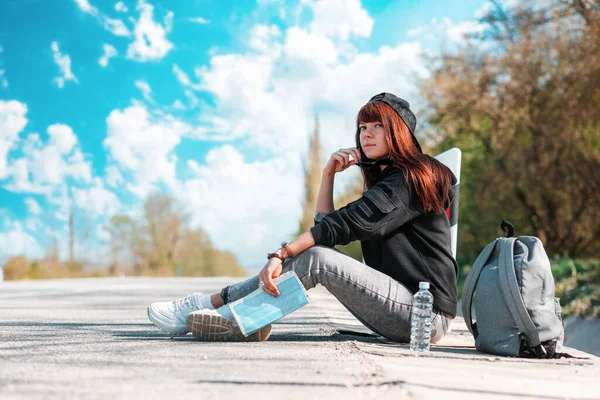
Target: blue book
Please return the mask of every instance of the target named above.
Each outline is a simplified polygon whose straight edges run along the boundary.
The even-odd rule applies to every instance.
[[[274,281],[280,293],[279,297],[274,297],[267,293],[261,288],[259,288],[246,296],[229,304],[232,313],[243,334],[247,336],[255,332],[263,327],[276,321],[294,311],[308,304],[307,294],[305,289],[294,271],[289,271],[277,277]]]

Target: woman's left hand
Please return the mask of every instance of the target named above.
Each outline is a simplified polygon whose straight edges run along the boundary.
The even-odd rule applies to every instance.
[[[264,291],[271,295],[275,297],[279,296],[280,293],[277,287],[273,281],[273,279],[277,277],[281,274],[282,270],[282,261],[275,257],[274,257],[269,260],[265,266],[258,275],[259,279],[259,284],[264,281],[264,285],[262,287]]]

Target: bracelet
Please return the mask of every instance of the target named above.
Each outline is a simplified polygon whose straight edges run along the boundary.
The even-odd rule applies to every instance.
[[[292,252],[290,247],[288,243],[286,242],[282,242],[281,245],[281,247],[285,249],[286,252],[288,257],[286,258],[290,258],[294,257],[294,253]]]
[[[282,262],[282,264],[285,260],[286,259],[282,256],[276,253],[268,253],[267,258],[268,259],[270,260],[272,258],[279,258]]]

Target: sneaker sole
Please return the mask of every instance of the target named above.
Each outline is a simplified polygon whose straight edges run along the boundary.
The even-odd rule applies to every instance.
[[[247,342],[256,341],[260,342],[265,341],[269,338],[272,328],[270,324],[248,336],[244,336],[238,325],[218,315],[213,315],[202,313],[191,313],[186,320],[188,329],[194,336],[203,341],[214,341],[218,342],[225,341],[236,341]]]

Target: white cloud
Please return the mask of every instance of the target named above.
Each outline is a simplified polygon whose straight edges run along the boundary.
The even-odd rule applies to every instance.
[[[33,176],[33,182],[40,183],[46,183],[55,186],[61,185],[66,177],[71,177],[85,182],[91,180],[91,171],[90,164],[84,160],[80,150],[73,151],[76,141],[75,135],[69,137],[70,128],[58,128],[54,125],[48,128],[48,132],[51,136],[49,141],[46,146],[30,150],[26,152],[26,158],[28,162],[28,166]]]
[[[189,18],[188,20],[191,22],[199,24],[210,24],[210,21],[205,19],[201,17],[196,17],[194,18]]]
[[[81,209],[89,212],[97,216],[106,215],[113,215],[118,210],[120,203],[118,199],[114,193],[106,189],[101,178],[95,178],[92,187],[84,189],[80,188],[72,188],[74,203]]]
[[[255,25],[252,29],[250,35],[249,46],[254,49],[261,52],[265,52],[271,49],[272,44],[275,39],[281,36],[281,32],[279,28],[275,25],[267,26],[269,25]]]
[[[121,172],[126,178],[130,177],[128,189],[139,197],[145,197],[149,191],[153,189],[155,183],[163,183],[170,187],[176,185],[175,167],[177,160],[173,150],[180,142],[181,136],[192,131],[192,127],[169,115],[153,116],[143,105],[134,105],[122,110],[112,110],[107,119],[107,137],[103,143],[110,156],[111,160],[115,162]]]
[[[8,82],[4,75],[5,75],[5,71],[4,69],[0,69],[0,85],[5,88],[8,87]],[[4,49],[2,48],[4,47],[0,46],[0,54],[2,54]],[[1,61],[0,63],[1,65]]]
[[[188,108],[180,101],[182,100],[176,99],[172,105],[171,104],[171,108],[178,110],[185,110]]]
[[[42,210],[41,206],[39,204],[35,199],[31,198],[26,198],[24,201],[27,207],[30,214],[37,215],[41,214]]]
[[[257,0],[258,5],[261,7],[267,7],[271,5],[277,5],[279,9],[279,17],[281,20],[285,20],[287,15],[286,6],[284,2],[284,0]],[[301,2],[301,8],[303,5],[304,1]]]
[[[206,157],[206,164],[201,166],[193,160],[187,163],[195,177],[182,183],[182,188],[176,193],[183,203],[191,205],[193,223],[205,229],[218,247],[235,251],[245,265],[261,260],[268,249],[267,243],[276,243],[287,238],[296,229],[301,207],[290,207],[291,203],[296,205],[301,194],[301,185],[289,185],[289,182],[301,182],[302,177],[298,163],[282,156],[269,160],[246,163],[241,153],[229,144],[209,151]]]
[[[44,225],[40,219],[35,217],[27,217],[24,222],[25,222],[25,227],[30,231],[35,232],[41,230],[44,226]]]
[[[0,248],[2,251],[1,257],[7,258],[11,256],[24,255],[30,258],[40,258],[43,254],[43,250],[35,238],[23,230],[21,223],[17,221],[8,224],[10,229],[0,232]]]
[[[67,166],[65,170],[66,174],[75,179],[82,182],[89,182],[92,176],[91,171],[91,164],[85,160],[85,158],[83,154],[78,147],[67,159]]]
[[[55,82],[59,88],[63,88],[65,81],[73,81],[77,84],[79,82],[71,70],[71,58],[67,55],[62,55],[59,48],[58,44],[55,40],[51,45],[54,61],[59,68],[61,75],[55,78]],[[87,0],[79,0],[84,2]]]
[[[192,109],[198,106],[199,105],[199,101],[197,97],[189,90],[186,89],[184,92],[185,95],[188,100],[188,104],[190,109]]]
[[[5,88],[8,87],[8,82],[4,76],[5,75],[5,71],[4,69],[0,69],[0,82],[1,86]],[[3,50],[4,50],[2,46],[0,46],[0,54],[2,54]]]
[[[105,178],[106,182],[109,186],[113,188],[117,188],[125,183],[125,180],[117,167],[113,165],[109,165],[105,170],[106,174]]]
[[[73,202],[72,198],[69,194],[68,186],[62,185],[56,192],[51,195],[47,196],[47,200],[49,204],[57,207],[53,210],[55,218],[60,221],[67,222],[69,218],[69,216],[73,209]]]
[[[405,98],[409,98],[417,93],[415,76],[420,77],[426,76],[427,71],[420,57],[422,49],[418,42],[400,43],[395,47],[382,46],[376,53],[360,53],[350,62],[337,65],[326,72],[321,88],[319,98],[331,105],[339,104],[338,109],[344,109],[352,114],[352,122],[359,108],[372,96],[383,91],[395,93]],[[339,95],[346,87],[351,87],[354,99],[340,102]],[[377,73],[373,73],[373,66],[376,66]],[[357,76],[361,77],[360,81],[355,80]]]
[[[374,22],[373,20],[361,6],[360,0],[320,0],[312,2],[307,2],[314,14],[313,20],[310,26],[312,33],[319,33],[332,38],[338,38],[344,40],[348,40],[352,34],[359,37],[370,37]]]
[[[135,83],[136,88],[137,88],[142,92],[143,96],[148,102],[153,103],[152,94],[152,90],[150,86],[146,81],[142,80],[136,80]]]
[[[140,12],[140,19],[135,23],[134,34],[135,38],[134,42],[129,45],[126,58],[141,62],[157,61],[163,58],[174,46],[166,37],[168,30],[160,24],[153,20],[153,6],[144,2],[144,0],[139,0],[137,8]]]
[[[338,51],[334,43],[321,33],[311,33],[296,27],[288,29],[285,43],[284,50],[291,64],[295,65],[297,70],[313,66],[330,65],[338,62]]]
[[[0,70],[0,83],[4,88],[8,87],[8,82],[6,78],[4,76],[5,74],[5,70],[1,69]]]
[[[75,2],[83,12],[87,13],[94,16],[98,16],[99,14],[98,10],[90,4],[88,0],[74,0]]]
[[[215,55],[211,58],[209,67],[198,68],[195,72],[200,81],[200,87],[211,95],[215,103],[215,109],[203,114],[203,120],[210,131],[231,138],[247,138],[251,144],[258,145],[264,150],[305,148],[307,133],[312,125],[313,113],[316,104],[342,113],[351,124],[359,108],[373,95],[387,90],[405,96],[416,91],[413,73],[424,74],[425,70],[419,55],[421,48],[418,43],[404,43],[394,47],[383,46],[375,53],[358,52],[350,58],[338,57],[336,46],[331,40],[319,33],[311,33],[297,27],[291,27],[279,39],[273,36],[267,46],[270,50],[264,53],[228,54]],[[352,95],[340,96],[351,89]],[[339,135],[331,143],[341,141]],[[261,32],[258,28],[250,32]]]
[[[440,20],[436,18],[432,18],[429,24],[416,27],[407,31],[407,36],[433,41],[448,39],[452,43],[461,43],[468,39],[468,35],[483,32],[485,28],[485,24],[480,23],[476,21],[464,21],[455,25],[449,18],[445,17]],[[477,15],[482,12],[486,11],[489,8],[485,5],[475,13]]]
[[[7,160],[8,154],[17,143],[19,134],[24,128],[28,121],[26,117],[27,111],[27,105],[14,100],[8,101],[0,100],[0,180],[4,179],[8,174],[7,165]]]
[[[189,86],[192,84],[191,83],[190,79],[186,73],[177,66],[177,64],[173,64],[173,72],[175,75],[178,81],[184,86]]]
[[[102,17],[102,23],[106,30],[107,30],[116,36],[120,36],[127,37],[131,36],[131,33],[124,23],[118,19],[113,19],[106,17]]]
[[[60,154],[69,154],[77,142],[77,139],[71,128],[69,126],[62,124],[53,124],[48,127],[47,131],[50,137],[49,143],[57,148]]]
[[[125,4],[121,1],[120,1],[115,4],[115,10],[119,12],[128,12],[128,9]]]
[[[98,21],[102,24],[105,29],[117,36],[123,36],[127,37],[131,35],[131,33],[129,30],[121,20],[109,18],[103,14],[99,12],[99,10],[91,5],[88,0],[74,0],[79,7],[82,11],[96,17]]]
[[[413,37],[418,36],[422,34],[426,31],[426,27],[422,26],[420,26],[415,28],[407,30],[407,36],[409,37]]]
[[[103,46],[103,50],[104,52],[98,62],[102,67],[106,67],[107,66],[110,59],[111,58],[117,56],[117,51],[112,45],[108,44],[104,44]]]
[[[168,11],[164,19],[165,28],[166,32],[171,32],[172,30],[173,24],[173,20],[174,14],[172,11]]]
[[[65,179],[71,178],[77,181],[86,183],[91,181],[91,163],[86,161],[77,144],[77,137],[69,126],[62,124],[54,124],[49,126],[47,130],[49,137],[48,141],[44,144],[37,133],[29,134],[21,146],[22,157],[12,161],[8,173],[12,177],[12,181],[5,185],[6,189],[16,192],[44,194],[49,195],[55,189],[64,185]]]
[[[493,3],[491,2],[487,2],[477,10],[474,15],[477,19],[482,18],[492,11],[493,11],[495,7]]]
[[[471,21],[465,21],[455,25],[450,26],[447,30],[447,37],[451,40],[455,42],[459,42],[467,40],[469,35],[483,32],[485,29],[485,24],[477,22]]]
[[[212,95],[217,105],[217,112],[204,114],[206,121],[216,133],[227,133],[231,139],[244,137],[250,132],[254,132],[258,136],[267,129],[273,126],[278,132],[282,132],[294,125],[294,120],[299,117],[293,104],[286,102],[277,104],[270,89],[273,67],[273,61],[267,56],[246,56],[235,54],[215,56],[211,58],[211,68],[203,68],[196,70],[197,77],[202,81],[201,86]],[[289,116],[284,125],[280,125],[278,115],[285,111]],[[280,136],[276,143],[267,143],[269,147],[275,147],[285,140]],[[233,115],[238,112],[242,114]],[[264,117],[269,114],[269,118]]]
[[[51,193],[51,186],[44,184],[39,184],[35,183],[30,180],[30,171],[28,165],[28,161],[24,158],[20,158],[11,162],[11,173],[12,181],[4,186],[7,189],[11,191],[20,193],[43,194],[47,194]]]

